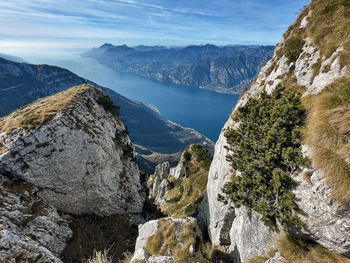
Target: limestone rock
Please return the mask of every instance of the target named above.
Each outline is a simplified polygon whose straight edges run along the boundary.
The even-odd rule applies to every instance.
[[[232,119],[230,118],[223,128],[215,147],[215,151],[212,163],[209,171],[206,197],[204,198],[204,202],[208,202],[206,211],[208,228],[209,233],[212,243],[216,245],[230,245],[230,240],[229,233],[235,216],[233,207],[232,209],[230,205],[225,205],[221,202],[217,200],[218,196],[221,192],[221,189],[225,183],[229,181],[231,177],[231,166],[226,160],[226,156],[228,153],[225,147],[227,145],[224,133],[227,128],[233,125]]]
[[[318,170],[313,172],[307,169],[306,169],[298,176],[294,178],[299,184],[295,191],[297,199],[297,203],[304,213],[300,216],[305,224],[302,234],[334,252],[350,257],[350,235],[346,233],[350,233],[350,205],[342,206],[332,201],[330,197],[332,191],[326,183],[322,171]],[[308,173],[312,172],[312,173],[309,181],[305,180],[305,173]]]
[[[148,183],[150,187],[150,192],[149,197],[153,200],[154,204],[159,207],[165,202],[165,198],[170,188],[170,183],[168,180],[169,176],[175,179],[178,179],[187,175],[186,170],[184,166],[185,159],[184,158],[184,154],[182,154],[179,162],[176,167],[170,168],[169,162],[165,162],[160,164],[156,166],[155,172]]]
[[[104,109],[97,101],[102,96],[102,92],[92,86],[88,87],[77,93],[73,106],[63,112],[58,112],[52,120],[35,129],[24,130],[20,127],[14,130],[9,134],[4,133],[0,134],[0,140],[8,151],[0,156],[1,171],[8,176],[20,179],[33,184],[39,188],[38,195],[58,209],[62,211],[75,214],[94,213],[101,216],[115,214],[136,213],[141,212],[144,199],[141,188],[138,168],[133,158],[134,154],[129,137],[120,135],[126,130],[120,119]]]
[[[261,216],[257,213],[253,211],[249,211],[246,207],[242,207],[234,210],[236,216],[233,222],[230,232],[230,237],[231,243],[229,251],[230,251],[230,255],[234,262],[243,262],[258,255],[265,255],[274,247],[274,243],[277,239],[278,235],[263,224],[261,220]]]
[[[177,240],[174,240],[177,248],[183,248],[185,240],[181,239],[182,234],[185,234],[184,230],[187,226],[187,224],[191,224],[196,222],[194,218],[176,218],[168,217],[163,219],[149,221],[143,225],[139,225],[139,234],[136,243],[135,247],[135,251],[131,260],[130,263],[135,263],[141,261],[148,263],[157,263],[176,262],[172,255],[151,255],[146,249],[147,240],[153,235],[156,234],[157,230],[161,228],[164,223],[167,226],[172,226],[171,231],[174,231]],[[192,253],[196,253],[198,244],[190,246]],[[199,236],[194,236],[195,240],[199,239]]]
[[[278,252],[277,251],[273,258],[272,258],[268,260],[264,262],[266,263],[287,263],[287,260]]]
[[[25,262],[32,263],[36,262],[45,263],[61,263],[59,256],[65,247],[67,242],[72,236],[72,232],[68,225],[68,221],[60,216],[54,207],[43,202],[40,198],[36,196],[38,189],[29,184],[13,182],[0,175],[0,201],[2,204],[0,208],[0,221],[1,225],[0,232],[0,262],[7,262],[11,263],[20,262]]]

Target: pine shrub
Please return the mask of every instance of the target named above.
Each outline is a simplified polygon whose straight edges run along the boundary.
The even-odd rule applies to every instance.
[[[301,102],[299,93],[292,91],[287,91],[279,85],[271,95],[263,92],[259,99],[251,98],[245,106],[239,108],[233,118],[240,123],[239,128],[229,128],[225,134],[230,152],[226,159],[231,163],[233,169],[240,171],[240,175],[234,176],[232,181],[224,185],[222,191],[226,196],[219,195],[219,200],[225,201],[227,197],[231,199],[236,207],[245,206],[261,214],[263,222],[278,232],[277,220],[287,231],[295,227],[300,227],[302,223],[298,215],[299,209],[294,199],[293,189],[296,185],[291,175],[307,163],[301,152],[301,130],[305,117],[305,111]]]

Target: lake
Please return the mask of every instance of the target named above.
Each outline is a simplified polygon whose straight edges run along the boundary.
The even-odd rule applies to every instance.
[[[166,84],[140,77],[130,73],[125,73],[114,71],[93,59],[82,57],[78,55],[72,55],[61,59],[38,58],[26,60],[31,63],[50,64],[66,68],[78,75],[115,91],[128,98],[145,102],[157,107],[162,116],[183,126],[193,128],[215,142],[217,139],[224,124],[228,118],[240,95],[222,94],[193,87],[187,87],[171,84]]]

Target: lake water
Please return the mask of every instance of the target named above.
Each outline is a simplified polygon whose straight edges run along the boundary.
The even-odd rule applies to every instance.
[[[78,55],[72,55],[70,58],[58,59],[39,58],[26,60],[31,63],[44,63],[58,66],[66,68],[78,75],[94,82],[98,84],[109,88],[131,99],[142,101],[156,106],[160,112],[162,116],[183,126],[193,128],[215,142],[217,139],[224,124],[228,118],[240,95],[235,95],[221,94],[214,92],[197,88],[185,87],[172,84],[164,84],[128,73],[116,72],[94,60],[89,58],[84,58]]]

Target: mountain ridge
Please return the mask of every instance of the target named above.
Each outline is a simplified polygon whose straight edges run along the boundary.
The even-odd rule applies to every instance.
[[[250,84],[252,80],[260,68],[271,58],[275,46],[245,46],[241,45],[219,46],[208,44],[200,46],[195,45],[183,47],[160,47],[156,46],[144,47],[140,50],[139,47],[132,48],[125,45],[115,46],[111,44],[104,44],[99,48],[95,48],[90,51],[83,54],[83,56],[91,57],[113,69],[118,71],[134,73],[140,76],[156,80],[161,82],[178,84],[191,87],[197,87],[224,93],[230,93],[235,94],[239,93]]]

